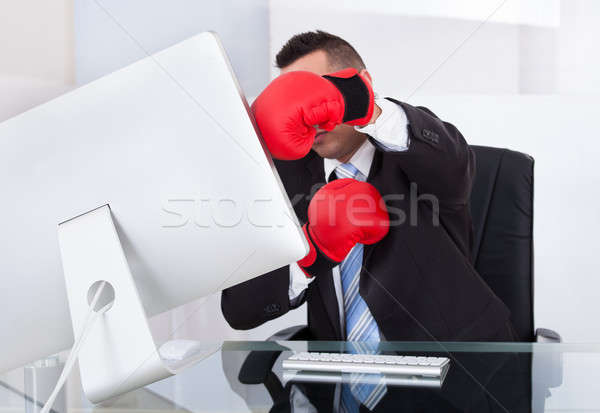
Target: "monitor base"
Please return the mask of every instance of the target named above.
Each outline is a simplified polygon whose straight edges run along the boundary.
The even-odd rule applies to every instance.
[[[71,318],[74,332],[81,331],[85,317],[89,310],[89,295],[97,281],[105,281],[113,288],[113,306],[92,326],[79,354],[79,365],[83,389],[89,401],[96,403],[144,386],[175,374],[161,359],[150,330],[146,314],[133,278],[108,205],[104,205],[58,225],[58,236]]]

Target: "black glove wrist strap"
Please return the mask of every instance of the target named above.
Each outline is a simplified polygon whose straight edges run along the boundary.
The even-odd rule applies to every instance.
[[[343,96],[345,104],[345,109],[343,119],[343,123],[363,118],[368,114],[370,101],[370,97],[369,90],[362,79],[357,73],[355,75],[348,78],[338,77],[327,75],[322,76],[333,83]]]
[[[323,253],[318,247],[307,228],[306,233],[309,239],[308,240],[311,245],[311,247],[315,249],[316,253],[316,257],[314,261],[311,265],[306,267],[301,267],[304,271],[312,276],[314,276],[325,273],[340,264],[332,260]]]

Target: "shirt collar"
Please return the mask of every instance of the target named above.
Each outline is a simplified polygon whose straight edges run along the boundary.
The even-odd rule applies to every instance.
[[[359,148],[352,157],[349,162],[361,172],[367,178],[372,164],[375,151],[375,148],[371,142],[367,139]],[[324,163],[325,179],[328,180],[330,175],[341,162],[336,159],[332,159],[324,158]]]

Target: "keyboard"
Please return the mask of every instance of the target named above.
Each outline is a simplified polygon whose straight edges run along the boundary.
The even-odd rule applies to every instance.
[[[450,365],[450,360],[445,357],[417,357],[417,356],[352,354],[307,352],[301,352],[295,354],[283,361],[283,370],[290,370],[327,373],[362,373],[381,374],[393,376],[413,376],[438,379],[443,381]]]

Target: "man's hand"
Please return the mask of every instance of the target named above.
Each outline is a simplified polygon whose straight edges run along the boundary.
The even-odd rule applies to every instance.
[[[361,126],[370,123],[374,116],[374,94],[369,81],[352,68],[322,76],[306,71],[294,71],[281,75],[272,81],[253,103],[252,108],[257,123],[267,146],[273,157],[283,160],[291,160],[303,158],[311,149],[316,133],[316,127],[329,131],[342,123]]]
[[[297,263],[308,277],[332,268],[340,263],[357,243],[368,244],[373,244],[379,241],[387,234],[389,227],[389,216],[385,205],[381,196],[375,187],[368,183],[346,178],[333,181],[324,186],[316,192],[308,207],[308,222],[302,227],[310,246],[310,253]]]

